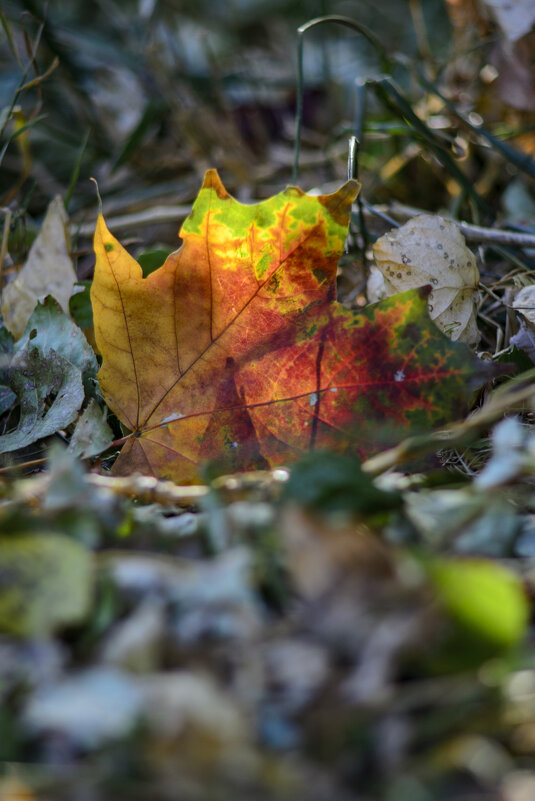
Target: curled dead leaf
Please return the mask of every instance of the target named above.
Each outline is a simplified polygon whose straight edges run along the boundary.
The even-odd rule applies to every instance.
[[[454,341],[460,341],[470,345],[478,344],[479,336],[476,321],[476,305],[479,274],[474,255],[466,246],[464,238],[455,223],[435,215],[419,215],[400,227],[382,236],[372,247],[378,270],[372,272],[368,286],[370,301],[376,301],[403,291],[429,284],[433,287],[428,299],[430,317],[442,331]]]

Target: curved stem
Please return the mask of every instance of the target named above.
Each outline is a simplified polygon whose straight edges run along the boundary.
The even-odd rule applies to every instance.
[[[379,53],[382,72],[391,72],[391,62],[382,43],[372,31],[360,23],[348,17],[337,15],[325,15],[308,21],[297,29],[297,90],[295,149],[293,175],[293,183],[297,184],[299,169],[299,159],[302,124],[304,83],[303,72],[303,54],[304,34],[313,27],[326,23],[335,23],[343,25],[359,33],[370,42]]]

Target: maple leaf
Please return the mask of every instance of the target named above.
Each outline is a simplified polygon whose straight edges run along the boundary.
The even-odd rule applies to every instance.
[[[310,449],[329,448],[365,455],[396,442],[403,435],[440,425],[463,414],[473,386],[480,379],[485,366],[463,345],[450,342],[428,318],[426,298],[428,289],[410,290],[358,312],[345,308],[334,299],[337,264],[346,238],[351,206],[360,186],[351,180],[333,194],[310,197],[294,186],[256,205],[243,205],[228,195],[215,170],[208,170],[192,211],[179,233],[184,243],[159,269],[143,279],[141,268],[112,235],[100,216],[95,233],[96,270],[91,292],[97,344],[104,360],[98,378],[107,404],[131,431],[113,468],[118,475],[138,471],[185,482],[198,480],[199,466],[208,461],[219,462],[228,471],[290,463]]]

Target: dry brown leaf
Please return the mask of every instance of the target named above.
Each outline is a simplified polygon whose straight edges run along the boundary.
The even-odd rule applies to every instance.
[[[479,274],[474,255],[466,246],[464,238],[455,223],[439,216],[422,214],[414,218],[398,229],[393,230],[379,238],[373,247],[377,270],[373,270],[368,285],[369,300],[375,301],[409,289],[431,284],[433,288],[428,300],[430,317],[442,331],[454,341],[461,341],[471,345],[477,344],[479,337],[476,321],[477,286],[479,281]]]
[[[358,583],[359,579],[379,582],[391,580],[394,574],[394,562],[382,543],[365,523],[351,521],[345,524],[335,526],[293,504],[286,504],[280,519],[281,536],[284,543],[289,570],[298,593],[304,598],[311,601],[341,586],[345,579],[350,578],[353,584]]]
[[[15,279],[4,288],[0,303],[1,312],[6,326],[17,340],[22,334],[27,322],[37,303],[38,299],[46,295],[51,295],[58,301],[65,312],[69,313],[69,301],[76,278],[70,255],[70,243],[67,224],[67,217],[62,200],[58,195],[49,205],[40,231],[30,250],[27,260]]]
[[[532,330],[535,328],[535,283],[522,288],[516,296],[512,304],[515,309],[523,315]]]

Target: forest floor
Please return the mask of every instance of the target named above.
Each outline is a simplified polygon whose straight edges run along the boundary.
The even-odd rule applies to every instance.
[[[0,272],[0,801],[173,801],[257,800],[350,801],[531,801],[535,796],[535,388],[535,171],[533,67],[529,59],[535,13],[502,13],[500,3],[390,0],[379,9],[366,4],[291,2],[183,3],[140,2],[134,13],[128,2],[49,4],[19,0],[0,9],[0,186],[3,221]],[[316,196],[336,192],[348,177],[361,181],[336,279],[338,298],[348,314],[373,314],[373,302],[428,283],[435,294],[436,343],[462,361],[466,386],[485,371],[466,408],[460,393],[442,424],[392,433],[396,402],[382,406],[389,445],[340,453],[323,448],[279,464],[235,471],[207,463],[192,484],[113,468],[129,430],[105,403],[97,378],[99,325],[89,299],[96,261],[92,243],[98,210],[95,178],[108,228],[150,276],[178,246],[177,231],[190,214],[206,169],[217,168],[228,192],[243,204],[267,202],[291,183]],[[413,229],[424,250],[421,281],[390,273],[393,240]],[[462,277],[437,265],[436,252],[446,247],[467,265]],[[297,27],[320,15],[339,15],[302,31],[298,49]],[[442,395],[439,384],[427,391],[431,403]],[[301,51],[302,83],[295,77]]]

